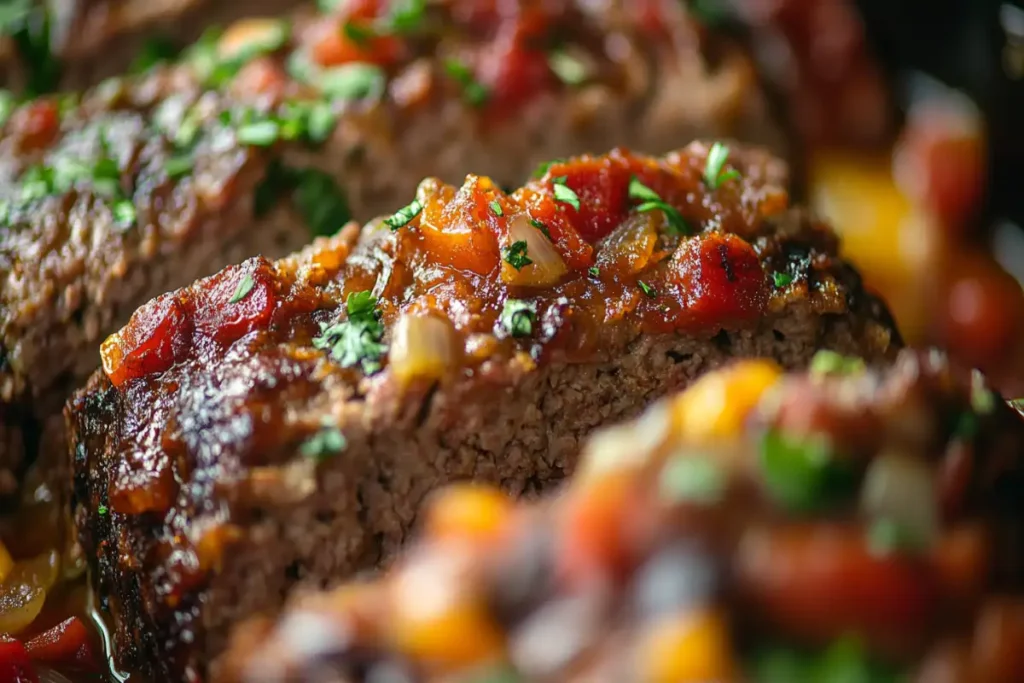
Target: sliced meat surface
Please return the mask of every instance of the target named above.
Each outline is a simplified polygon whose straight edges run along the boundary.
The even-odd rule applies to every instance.
[[[103,367],[66,407],[74,465],[73,512],[98,590],[115,614],[117,649],[124,665],[143,669],[162,681],[201,676],[224,648],[230,624],[261,610],[273,610],[299,586],[324,586],[388,560],[404,541],[425,495],[443,483],[464,479],[489,482],[517,495],[549,488],[573,470],[581,440],[594,428],[635,414],[653,400],[735,357],[769,357],[788,367],[804,366],[819,347],[878,361],[892,357],[899,343],[883,305],[863,290],[857,273],[837,256],[838,242],[829,228],[788,205],[783,164],[760,149],[699,142],[661,158],[616,152],[552,162],[525,185],[508,193],[487,177],[470,175],[460,188],[425,179],[408,205],[389,217],[317,241],[298,255],[274,262],[258,257],[148,303],[102,345]]]
[[[10,493],[27,460],[64,449],[59,407],[98,365],[97,345],[146,300],[257,253],[276,259],[306,244],[312,235],[333,235],[351,215],[364,220],[406,203],[426,174],[459,183],[471,169],[509,186],[521,182],[540,161],[621,144],[662,153],[698,135],[730,135],[785,149],[785,137],[768,113],[744,53],[700,29],[680,13],[638,15],[614,4],[523,2],[511,16],[471,3],[442,3],[400,20],[383,3],[353,4],[348,13],[243,20],[191,47],[177,63],[155,65],[147,74],[108,81],[79,98],[41,98],[19,105],[6,118],[0,140],[0,371],[0,493]]]
[[[835,680],[998,683],[1019,682],[1024,663],[1024,423],[980,378],[955,372],[939,353],[905,352],[884,370],[827,352],[815,357],[810,372],[784,375],[774,362],[742,361],[703,377],[684,393],[659,403],[634,422],[604,430],[586,444],[579,471],[557,496],[516,505],[495,487],[461,483],[434,497],[424,510],[417,539],[383,577],[344,585],[331,592],[294,596],[281,616],[259,616],[238,627],[212,681],[219,683],[365,683],[385,679],[413,683],[495,681],[761,683]]]

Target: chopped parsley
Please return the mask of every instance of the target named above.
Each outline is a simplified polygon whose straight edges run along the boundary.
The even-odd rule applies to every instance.
[[[811,360],[809,370],[812,375],[851,375],[863,372],[866,366],[862,358],[848,357],[831,350],[824,349],[817,352]]]
[[[662,470],[659,480],[659,491],[664,498],[673,503],[711,504],[720,500],[727,486],[727,476],[714,457],[684,453],[672,457]]]
[[[371,28],[362,24],[351,21],[346,21],[342,27],[342,32],[346,39],[358,45],[364,45],[373,38],[376,37],[376,32]]]
[[[108,508],[105,504],[100,504],[97,509],[97,513],[102,516],[108,514]]]
[[[536,179],[542,178],[549,170],[552,165],[558,163],[562,163],[564,159],[556,159],[539,163],[533,172],[532,176]]]
[[[393,215],[384,219],[384,223],[390,227],[392,231],[396,231],[410,223],[423,209],[423,205],[418,199],[414,199],[410,204],[400,209]]]
[[[534,262],[528,257],[527,252],[528,247],[527,242],[523,240],[519,240],[512,243],[509,247],[504,250],[503,257],[505,261],[517,271],[526,266]]]
[[[236,132],[236,138],[240,143],[253,146],[264,147],[272,145],[278,140],[281,130],[280,124],[272,120],[265,120],[244,125],[239,127]]]
[[[778,288],[784,288],[793,282],[793,276],[787,273],[775,272],[772,275],[775,287]]]
[[[499,323],[506,332],[513,337],[525,337],[532,334],[533,326],[536,321],[536,303],[527,301],[508,298],[499,317]]]
[[[634,208],[640,213],[654,210],[661,210],[664,215],[672,233],[678,235],[687,234],[691,231],[685,220],[677,209],[666,202],[653,190],[641,182],[637,177],[632,176],[628,189],[628,198],[642,202]]]
[[[173,42],[163,35],[150,38],[146,41],[130,67],[130,72],[137,74],[147,72],[157,65],[174,59],[179,51]]]
[[[164,166],[165,172],[169,178],[176,179],[186,175],[193,169],[194,161],[191,154],[179,154],[172,156],[165,161]]]
[[[803,511],[817,509],[827,502],[834,490],[847,485],[846,470],[835,460],[831,442],[824,436],[794,437],[775,430],[768,430],[760,441],[760,466],[765,486],[773,498],[792,510]]]
[[[349,294],[346,301],[347,319],[330,325],[321,322],[321,334],[313,339],[313,347],[329,350],[331,357],[343,367],[354,367],[358,365],[368,375],[377,372],[381,367],[380,361],[387,347],[382,343],[384,328],[380,320],[380,313],[376,310],[377,301],[369,290]]]
[[[337,115],[328,103],[316,103],[308,111],[306,119],[305,133],[307,137],[311,142],[319,144],[326,141],[334,130],[337,123]]]
[[[464,99],[473,106],[479,107],[486,103],[490,97],[490,93],[486,87],[477,81],[470,66],[456,59],[445,59],[444,64],[445,73],[462,86]]]
[[[598,267],[597,266],[593,266],[588,269],[588,272],[590,276],[595,278],[599,277],[600,273],[600,271]]]
[[[503,216],[503,210],[501,204],[496,200],[492,200],[489,204],[490,209],[495,215],[500,217]]]
[[[835,641],[824,650],[800,650],[776,645],[759,648],[750,659],[748,667],[749,680],[758,683],[882,683],[900,683],[907,679],[896,670],[872,661],[862,644],[854,637],[844,637]]]
[[[426,0],[391,0],[389,13],[384,20],[384,26],[388,33],[407,34],[417,31],[423,23],[426,10]]]
[[[255,283],[254,280],[250,274],[246,274],[238,284],[228,303],[233,304],[237,303],[246,297],[250,293],[253,288]]]
[[[112,212],[115,222],[122,227],[130,227],[137,221],[137,215],[135,207],[131,200],[123,199],[115,202],[112,208]]]
[[[543,233],[546,238],[550,241],[553,241],[549,230],[545,224],[538,220],[531,218],[530,221],[531,225]]]
[[[386,75],[380,67],[373,64],[353,62],[321,70],[315,77],[316,83],[326,96],[343,101],[351,101],[377,98],[385,91]]]
[[[269,167],[264,179],[256,189],[254,196],[254,214],[258,217],[263,217],[270,211],[281,194],[289,191],[293,202],[313,236],[327,236],[335,234],[351,217],[346,196],[332,176],[318,169],[309,168],[303,169],[289,167],[275,161]]]
[[[317,462],[322,462],[328,457],[343,451],[347,446],[347,440],[339,428],[327,418],[321,424],[320,429],[300,446],[300,454]]]
[[[578,85],[584,82],[589,76],[589,70],[584,62],[577,58],[563,51],[559,50],[549,54],[548,59],[548,64],[554,74],[564,83],[568,85]]]
[[[560,176],[553,181],[553,189],[555,200],[571,205],[575,210],[579,211],[580,207],[580,201],[577,193],[566,185],[567,180],[567,176]]]
[[[739,171],[732,169],[724,169],[729,153],[729,148],[719,142],[715,142],[710,149],[707,159],[704,174],[704,182],[710,189],[715,190],[719,188],[723,183],[740,177]]]
[[[657,296],[657,292],[653,287],[641,280],[638,280],[638,285],[642,292],[647,296],[652,298]]]

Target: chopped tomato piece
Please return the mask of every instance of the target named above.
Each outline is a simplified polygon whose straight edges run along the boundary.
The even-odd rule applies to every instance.
[[[491,272],[499,266],[500,255],[497,234],[498,223],[504,218],[496,215],[489,205],[500,193],[488,179],[470,176],[464,186],[453,196],[452,191],[444,191],[426,200],[419,223],[419,232],[424,244],[438,262],[444,264],[483,275]]]
[[[24,105],[15,112],[10,123],[12,133],[19,139],[22,150],[29,151],[43,148],[49,145],[55,139],[60,127],[60,118],[58,104],[53,99],[38,99]]]
[[[474,70],[480,82],[487,87],[489,94],[488,104],[492,113],[506,115],[514,113],[517,106],[551,88],[556,82],[548,62],[548,55],[544,51],[529,47],[518,36],[519,31],[506,31],[498,39],[490,43],[488,48],[479,58]]]
[[[757,255],[752,246],[740,237],[730,234],[707,234],[681,245],[668,263],[666,271],[655,277],[651,283],[658,295],[644,299],[648,306],[655,306],[665,311],[664,323],[671,327],[683,326],[712,327],[754,319],[762,314],[768,299],[767,279]]]
[[[11,683],[38,683],[38,676],[34,670],[24,647],[22,643],[4,634],[0,634],[0,680]]]
[[[229,344],[256,329],[267,327],[277,300],[270,263],[262,259],[252,259],[241,266],[227,268],[205,282],[206,286],[195,302],[195,327],[221,344]]]
[[[898,554],[878,555],[870,552],[862,529],[826,523],[809,523],[770,530],[762,529],[751,531],[741,544],[736,563],[737,588],[767,628],[783,628],[788,633],[817,642],[826,642],[854,631],[872,644],[887,649],[899,648],[906,643],[905,638],[921,633],[920,625],[927,623],[937,604],[935,578],[927,563],[911,556]]]
[[[104,371],[112,383],[119,387],[129,380],[167,370],[173,364],[177,354],[186,348],[191,338],[191,322],[184,307],[173,293],[163,295],[147,303],[134,313],[125,328],[107,338],[101,346],[101,357]]]
[[[558,570],[566,580],[583,582],[602,577],[620,578],[628,572],[632,554],[629,542],[629,526],[625,518],[630,507],[636,503],[631,479],[619,473],[610,473],[589,480],[570,491],[563,503],[565,507],[559,520],[559,529],[561,554],[558,559]]]
[[[62,668],[67,666],[86,671],[99,671],[99,665],[94,653],[88,629],[78,617],[71,617],[28,641],[24,647],[33,661],[49,663]]]
[[[567,215],[560,211],[551,195],[539,192],[532,188],[521,188],[515,195],[516,199],[522,202],[527,208],[535,227],[548,235],[562,258],[570,270],[584,270],[594,264],[594,249],[572,225]]]
[[[346,31],[343,24],[333,18],[326,18],[312,29],[310,38],[312,59],[318,64],[325,67],[334,66],[352,62],[365,62],[385,66],[395,63],[399,58],[402,47],[401,41],[393,36],[372,34],[370,23],[350,18],[350,30]]]

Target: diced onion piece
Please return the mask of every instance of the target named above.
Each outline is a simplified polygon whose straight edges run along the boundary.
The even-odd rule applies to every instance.
[[[929,464],[922,459],[891,452],[881,454],[873,460],[865,475],[861,498],[861,510],[869,518],[887,520],[897,525],[903,533],[916,544],[923,548],[931,547],[938,539],[940,528],[936,486],[936,476]]]
[[[442,378],[455,366],[456,360],[455,336],[453,327],[447,319],[427,314],[403,314],[395,325],[389,356],[389,364],[393,375],[401,384],[416,379],[438,380]]]
[[[567,272],[567,267],[552,243],[539,228],[533,226],[526,214],[518,214],[509,223],[509,240],[506,249],[520,242],[526,242],[526,248],[523,254],[531,262],[517,269],[504,258],[501,265],[501,279],[505,284],[533,287],[543,287],[552,285],[559,281]]]
[[[597,266],[602,273],[625,275],[638,273],[646,267],[653,253],[657,238],[657,226],[655,213],[650,212],[642,212],[633,214],[604,239],[599,247],[597,257]]]
[[[11,572],[14,567],[14,561],[4,544],[0,540],[0,583],[2,583]]]
[[[50,551],[32,559],[16,563],[0,587],[0,633],[17,634],[31,624],[41,611],[48,592],[57,579],[59,567],[59,554],[55,551]]]

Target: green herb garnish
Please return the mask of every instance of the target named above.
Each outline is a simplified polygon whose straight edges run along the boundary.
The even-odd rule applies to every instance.
[[[325,418],[317,432],[300,446],[300,454],[317,462],[323,461],[328,457],[343,451],[347,446],[347,440],[339,428],[331,422],[329,418]]]
[[[548,55],[548,63],[550,68],[561,81],[568,85],[578,85],[584,82],[589,76],[589,71],[586,65],[579,59],[562,51],[554,51]]]
[[[713,457],[684,453],[671,458],[662,470],[659,480],[659,490],[664,498],[673,503],[711,504],[720,500],[726,488],[727,480],[725,472]]]
[[[564,159],[556,159],[548,161],[540,162],[533,172],[532,176],[536,179],[542,178],[549,170],[553,164],[562,163]]]
[[[175,180],[188,174],[192,171],[194,165],[194,161],[191,154],[180,154],[169,157],[164,164],[164,170],[168,177]]]
[[[580,201],[577,193],[566,185],[567,180],[567,176],[561,176],[553,180],[553,190],[555,199],[570,205],[579,212],[580,206]]]
[[[384,219],[384,223],[390,227],[392,231],[396,231],[408,224],[422,211],[423,205],[418,199],[414,199],[410,204],[400,209],[390,217]]]
[[[408,34],[417,31],[422,24],[426,10],[426,0],[393,0],[390,4],[390,10],[384,21],[383,26],[387,32],[399,34]]]
[[[775,272],[772,275],[774,284],[776,288],[784,288],[793,282],[793,276],[787,273]]]
[[[806,511],[818,508],[827,501],[834,489],[847,486],[846,469],[836,462],[830,441],[822,436],[810,436],[797,438],[775,430],[768,430],[760,441],[760,463],[765,486],[773,497],[787,507],[796,511]]]
[[[115,202],[112,208],[112,213],[117,224],[122,227],[129,227],[136,222],[137,216],[135,207],[131,200],[125,199]]]
[[[495,215],[500,217],[503,216],[503,210],[501,204],[496,200],[492,200],[489,204],[490,209]]]
[[[647,296],[652,298],[657,296],[657,292],[653,287],[641,280],[638,280],[638,285],[642,292]]]
[[[628,193],[629,198],[642,202],[634,208],[640,213],[655,210],[659,210],[663,212],[671,232],[680,235],[687,234],[691,232],[685,220],[677,209],[666,202],[653,190],[641,182],[637,177],[633,176],[629,184]]]
[[[528,246],[526,241],[521,240],[513,242],[511,246],[504,250],[503,257],[505,261],[517,271],[533,262],[528,256],[527,252]]]
[[[237,303],[247,296],[253,288],[255,283],[254,280],[250,274],[246,274],[238,284],[228,303],[233,304]]]
[[[385,91],[386,75],[380,67],[372,64],[353,62],[322,70],[315,77],[316,83],[326,96],[345,101],[351,101],[377,98]]]
[[[825,349],[817,352],[811,360],[809,370],[812,375],[850,375],[864,372],[866,367],[863,359],[855,357],[848,357],[831,350]]]
[[[383,342],[384,327],[380,321],[380,314],[376,307],[377,301],[370,291],[360,291],[349,295],[346,301],[347,319],[330,325],[320,323],[321,334],[313,339],[313,347],[329,350],[331,357],[343,367],[352,367],[359,365],[365,374],[372,374],[381,368],[380,360],[387,349]]]
[[[334,130],[337,123],[337,115],[328,103],[318,103],[310,107],[306,124],[306,135],[311,142],[318,144],[326,141]]]
[[[719,188],[723,183],[740,177],[739,171],[732,169],[723,169],[729,154],[729,148],[719,142],[715,142],[710,149],[707,159],[704,174],[704,181],[710,189],[715,190]]]
[[[97,509],[97,513],[102,516],[108,514],[108,508],[105,504],[100,504]]]
[[[590,276],[595,278],[599,277],[600,273],[600,271],[598,267],[597,266],[593,266],[588,269],[588,272]]]
[[[499,317],[499,323],[511,337],[525,337],[531,335],[536,318],[536,304],[532,302],[508,298]]]
[[[131,73],[140,74],[148,71],[159,64],[175,59],[179,51],[173,42],[163,36],[157,36],[147,40],[129,69]]]
[[[241,126],[236,132],[236,138],[240,143],[253,146],[264,147],[272,145],[278,140],[281,130],[279,122],[269,120],[265,120]]]
[[[543,233],[546,238],[550,241],[553,241],[549,230],[545,224],[538,220],[531,218],[530,221],[531,225]]]
[[[462,86],[464,99],[470,104],[476,107],[482,106],[490,97],[490,93],[486,87],[477,81],[470,67],[461,61],[454,59],[445,59],[444,68],[448,75]]]
[[[376,37],[376,32],[370,27],[350,21],[346,21],[342,27],[342,32],[345,37],[352,42],[358,45],[364,45],[369,42],[372,38]]]
[[[309,168],[295,172],[293,200],[313,236],[332,236],[342,227],[351,220],[351,214],[345,193],[330,174],[318,169]]]

